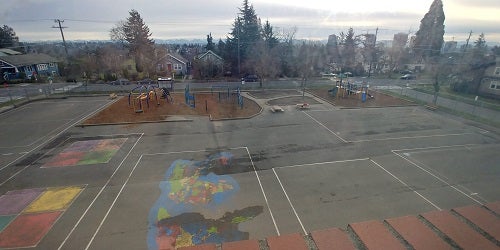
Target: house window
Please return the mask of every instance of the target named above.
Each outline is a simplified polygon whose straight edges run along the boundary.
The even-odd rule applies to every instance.
[[[44,71],[48,70],[48,65],[46,64],[38,64],[37,67],[38,71]]]
[[[157,64],[157,70],[159,71],[163,71],[164,69],[164,65],[162,64]]]
[[[55,63],[49,63],[49,67],[54,68],[55,67]]]
[[[490,84],[490,89],[493,89],[500,90],[500,83],[495,81],[492,81]]]
[[[26,66],[26,68],[25,68],[27,72],[33,72],[34,70],[32,66],[30,65],[31,66]]]
[[[174,64],[174,70],[182,70],[182,66],[178,64]]]
[[[494,73],[496,75],[500,75],[500,67],[496,67]]]

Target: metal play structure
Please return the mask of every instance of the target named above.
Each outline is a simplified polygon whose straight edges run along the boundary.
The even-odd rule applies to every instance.
[[[144,112],[144,105],[148,108],[150,107],[150,102],[154,101],[159,107],[160,103],[160,98],[163,98],[167,100],[167,102],[173,102],[173,99],[168,89],[166,88],[160,88],[154,85],[149,84],[147,85],[140,85],[136,87],[131,90],[128,96],[128,101],[129,107],[132,107],[135,112],[138,113]]]

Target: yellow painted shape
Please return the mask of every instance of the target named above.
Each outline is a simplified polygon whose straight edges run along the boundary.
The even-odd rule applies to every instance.
[[[48,188],[32,203],[22,212],[25,213],[35,213],[39,212],[50,211],[63,210],[67,208],[75,197],[82,191],[82,187],[69,186],[71,187],[66,187]]]

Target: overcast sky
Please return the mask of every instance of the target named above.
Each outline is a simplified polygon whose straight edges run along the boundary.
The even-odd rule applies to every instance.
[[[0,24],[11,26],[22,41],[51,40],[62,39],[59,30],[50,28],[55,25],[54,19],[64,20],[64,35],[67,40],[109,40],[109,30],[119,21],[127,18],[129,9],[137,9],[149,27],[154,39],[205,39],[207,34],[211,32],[214,39],[225,39],[244,0],[69,0],[1,0]],[[296,37],[308,39],[327,39],[329,34],[337,34],[353,26],[355,33],[375,33],[375,28],[379,28],[379,40],[392,39],[393,34],[401,32],[414,33],[418,30],[420,21],[431,6],[432,0],[352,0],[348,1],[326,0],[250,0],[262,21],[268,20],[275,28],[286,29],[297,27]],[[466,41],[469,31],[473,31],[471,41],[475,41],[480,33],[485,33],[487,42],[500,42],[500,0],[442,0],[446,17],[445,24],[445,41]]]

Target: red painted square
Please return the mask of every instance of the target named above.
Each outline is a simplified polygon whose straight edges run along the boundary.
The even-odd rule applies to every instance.
[[[19,248],[32,247],[36,246],[51,228],[62,213],[62,211],[58,211],[54,212],[37,214],[28,214],[20,215],[0,233],[0,248]]]

